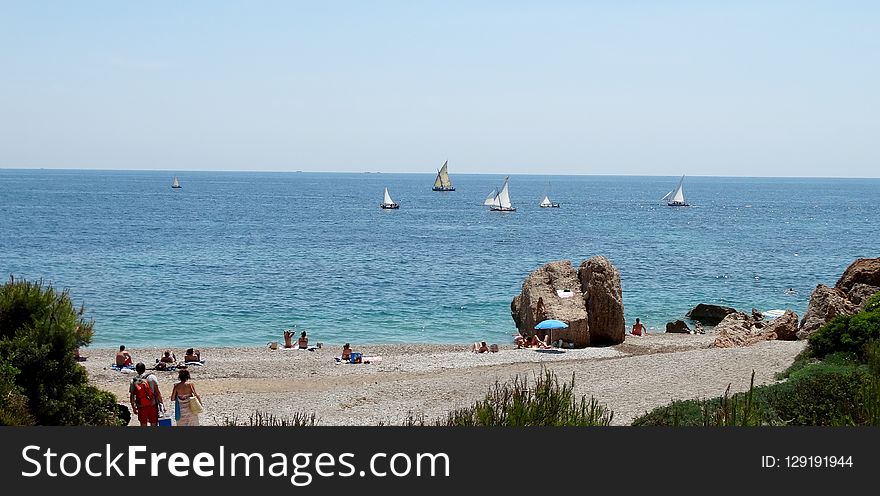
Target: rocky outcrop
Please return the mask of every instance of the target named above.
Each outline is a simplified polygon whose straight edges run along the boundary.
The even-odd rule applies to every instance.
[[[666,333],[690,333],[691,331],[686,323],[682,320],[677,320],[673,322],[668,322],[666,325]]]
[[[848,294],[852,291],[857,284],[862,284],[874,287],[880,287],[880,258],[873,258],[871,259],[864,258],[858,259],[849,266],[835,285],[835,289],[838,289]]]
[[[715,339],[711,347],[724,348],[748,346],[759,342],[780,339],[793,340],[798,327],[798,315],[791,310],[787,310],[783,315],[769,322],[764,319],[763,315],[755,312],[751,315],[741,312],[731,314],[724,318],[714,329]]]
[[[827,321],[839,315],[850,315],[856,312],[856,307],[847,299],[847,295],[843,291],[820,284],[816,287],[812,293],[808,307],[801,322],[799,330],[797,334],[798,339],[806,339],[811,334],[821,327]]]
[[[870,297],[879,292],[880,292],[880,287],[866,284],[856,283],[852,288],[847,295],[849,301],[855,305],[858,311],[862,310]]]
[[[578,271],[578,277],[583,293],[583,299],[588,317],[588,327],[590,331],[590,343],[594,345],[617,344],[623,342],[625,334],[625,322],[619,272],[606,257],[597,256],[582,262]]]
[[[808,307],[800,324],[800,328],[797,334],[798,339],[806,339],[830,319],[840,315],[850,315],[862,309],[870,296],[880,291],[880,258],[862,258],[855,261],[846,269],[832,289],[820,283],[812,293]]]
[[[799,327],[798,316],[793,310],[786,310],[783,315],[771,321],[764,327],[763,332],[769,334],[774,334],[776,339],[790,341],[798,339],[796,335]]]
[[[615,344],[623,342],[625,330],[619,272],[605,257],[594,257],[581,264],[579,272],[575,270],[570,261],[565,260],[548,263],[529,274],[523,284],[521,293],[514,298],[511,304],[511,315],[520,333],[528,338],[537,333],[541,338],[543,331],[533,329],[537,323],[546,319],[556,319],[566,322],[569,328],[552,331],[552,340],[560,339],[577,347],[584,347],[592,345]]]
[[[716,305],[700,303],[688,312],[686,316],[691,319],[702,322],[705,325],[715,325],[719,323],[728,315],[737,312],[734,308],[727,307]]]

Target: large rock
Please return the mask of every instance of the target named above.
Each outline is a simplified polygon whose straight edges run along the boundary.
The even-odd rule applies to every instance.
[[[702,322],[705,325],[715,325],[719,323],[728,315],[737,312],[734,308],[727,307],[716,305],[700,303],[688,312],[686,316],[691,319]]]
[[[775,339],[776,335],[767,331],[755,325],[760,321],[751,316],[741,312],[737,312],[727,315],[714,329],[715,339],[711,347],[724,348],[748,346],[763,341]]]
[[[665,328],[667,333],[689,333],[691,331],[686,323],[682,320],[675,320],[677,321],[667,323]]]
[[[552,330],[552,340],[561,339],[578,347],[622,343],[624,338],[625,326],[619,272],[605,257],[594,257],[581,264],[580,271],[576,271],[569,260],[549,263],[529,274],[523,284],[521,293],[514,298],[511,304],[511,315],[520,333],[528,338],[535,334],[543,337],[543,331],[533,329],[537,323],[546,319],[559,319],[569,324],[568,329]]]
[[[617,344],[623,342],[626,328],[619,271],[611,263],[606,257],[596,256],[582,262],[578,271],[578,276],[583,293],[584,304],[587,311],[590,340],[591,345]]]
[[[864,258],[858,259],[849,266],[835,285],[835,288],[849,294],[856,284],[862,284],[875,287],[880,287],[880,258]]]
[[[577,273],[569,260],[549,263],[529,274],[523,284],[521,294],[514,298],[511,305],[511,313],[516,326],[522,335],[529,338],[537,332],[541,337],[545,331],[537,331],[533,328],[537,323],[547,319],[556,319],[564,321],[569,325],[568,329],[552,330],[552,339],[562,339],[581,347],[590,346],[590,338],[587,313],[583,300],[583,295]],[[570,290],[570,296],[562,298],[557,291]]]
[[[775,339],[792,341],[797,339],[796,335],[799,328],[798,315],[791,310],[786,310],[784,314],[771,321],[764,327],[763,332],[769,334],[776,335]]]
[[[797,334],[798,339],[805,339],[829,320],[839,315],[850,315],[856,312],[857,307],[847,299],[847,295],[841,289],[831,288],[821,284],[816,287],[812,293],[808,307],[801,322],[799,330]]]

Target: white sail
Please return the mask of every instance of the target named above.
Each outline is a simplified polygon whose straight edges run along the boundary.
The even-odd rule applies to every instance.
[[[683,175],[680,181],[671,198],[671,202],[676,203],[685,203],[683,192],[683,181],[684,177]]]
[[[665,196],[660,199],[660,201],[664,201],[667,200],[673,195],[674,191],[675,190],[670,190]]]
[[[172,188],[180,188],[179,180],[178,180],[177,176],[174,176],[173,181]]]
[[[438,171],[438,174],[435,180],[435,184],[434,182],[433,188],[437,189],[442,187],[442,183],[440,174]]]
[[[552,205],[552,203],[549,198],[549,196],[545,195],[545,196],[541,203],[540,202],[540,206],[548,206]]]
[[[508,182],[510,176],[506,177],[502,188],[497,197],[498,205],[502,208],[508,209],[512,206],[509,195],[509,191]]]
[[[390,195],[387,188],[387,186],[384,191],[384,204],[386,205],[390,205],[394,204],[394,202],[390,196]]]
[[[493,189],[491,193],[489,195],[484,202],[484,205],[489,206],[496,205],[496,199],[498,195],[498,193],[497,189]]]
[[[452,189],[452,184],[448,174],[448,160],[444,162],[444,163],[438,172],[433,188],[437,189]]]

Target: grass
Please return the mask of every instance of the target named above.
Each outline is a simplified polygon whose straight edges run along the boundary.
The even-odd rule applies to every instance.
[[[266,412],[256,411],[247,419],[240,419],[236,416],[231,417],[226,417],[223,422],[218,422],[218,425],[229,426],[262,427],[294,427],[313,426],[317,425],[317,418],[315,413],[297,412],[288,416],[279,416]]]

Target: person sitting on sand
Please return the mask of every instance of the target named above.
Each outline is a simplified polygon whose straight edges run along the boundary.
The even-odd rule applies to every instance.
[[[489,352],[489,348],[486,342],[485,341],[477,343],[476,341],[473,345],[473,350],[471,350],[475,353],[487,353]]]
[[[292,339],[295,334],[292,330],[288,329],[286,329],[283,335],[285,343],[284,346],[286,348],[291,348],[293,347],[292,343]]]
[[[514,344],[516,344],[517,349],[519,349],[527,347],[526,344],[526,339],[520,334],[521,335],[516,335],[514,339]]]
[[[537,334],[534,334],[529,342],[528,347],[533,348],[537,348],[544,349],[551,348],[551,346],[538,338]]]
[[[343,347],[342,353],[341,357],[342,361],[349,361],[351,357],[351,353],[352,351],[349,343],[345,343]]]
[[[308,338],[306,332],[307,331],[302,331],[302,332],[299,339],[298,340],[298,347],[301,349],[308,349]]]
[[[132,358],[129,352],[125,350],[125,346],[121,345],[115,359],[117,367],[123,367],[132,365]]]
[[[175,355],[170,350],[166,350],[163,355],[160,359],[159,361],[166,364],[175,363],[177,362]]]
[[[641,323],[639,318],[636,318],[635,323],[632,328],[631,334],[635,336],[646,336],[647,333],[643,324]]]
[[[201,362],[200,355],[200,350],[194,350],[192,347],[186,350],[184,362]]]

